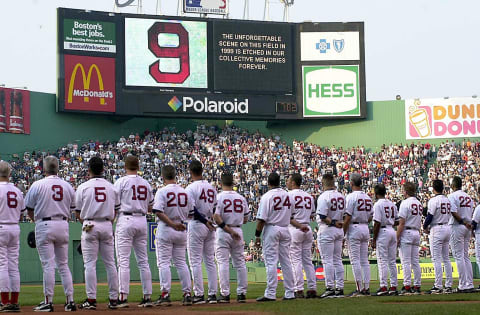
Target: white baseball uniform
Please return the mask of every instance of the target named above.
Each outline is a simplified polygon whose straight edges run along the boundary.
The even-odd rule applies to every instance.
[[[373,215],[371,198],[364,191],[354,191],[346,197],[346,203],[345,214],[347,214],[351,217],[349,226],[346,236],[349,254],[357,290],[358,291],[369,289],[370,277],[370,267],[368,257],[368,244],[370,237],[370,232],[367,224],[371,221]]]
[[[112,222],[115,217],[115,212],[120,208],[120,200],[113,185],[103,178],[93,178],[78,187],[76,194],[76,211],[80,211],[80,217],[83,221],[83,227],[94,225],[90,231],[82,231],[81,239],[81,243],[85,268],[85,279],[87,299],[96,299],[97,287],[96,265],[99,251],[106,269],[109,291],[109,299],[114,300],[118,300],[118,277],[114,255],[114,239]]]
[[[146,215],[148,211],[149,207],[153,205],[153,195],[151,187],[149,183],[141,177],[137,175],[127,175],[117,180],[114,185],[117,194],[120,201],[120,211],[119,209],[115,233],[115,244],[117,257],[118,267],[120,301],[127,299],[129,293],[130,275],[130,259],[132,247],[133,247],[140,274],[142,289],[144,297],[149,298],[152,293],[152,278],[150,268],[148,261],[147,246],[147,241],[148,237]]]
[[[267,279],[267,285],[265,291],[264,296],[270,299],[276,299],[276,289],[278,284],[277,273],[277,266],[279,261],[280,263],[284,279],[285,298],[294,298],[294,277],[289,252],[290,248],[291,238],[288,228],[292,215],[293,206],[291,202],[287,191],[280,188],[274,188],[265,193],[261,198],[257,215],[257,219],[265,220],[265,225],[263,235],[263,255],[266,267]]]
[[[478,224],[476,230],[474,231],[475,233],[475,252],[477,268],[480,270],[480,205],[478,205],[475,209],[472,221],[474,221]]]
[[[291,237],[290,256],[291,261],[295,278],[295,291],[304,291],[304,283],[303,270],[305,270],[308,290],[316,290],[316,276],[314,267],[312,263],[311,254],[313,239],[313,233],[310,227],[311,215],[315,213],[315,200],[311,195],[299,189],[295,189],[289,192],[290,200],[294,209],[293,219],[300,223],[309,227],[310,228],[309,232],[304,232],[291,225],[289,227]]]
[[[379,199],[374,205],[374,213],[373,220],[380,223],[380,228],[376,242],[376,247],[378,263],[380,288],[388,287],[388,270],[390,274],[390,286],[396,288],[398,284],[397,278],[396,259],[397,243],[395,230],[393,228],[394,223],[398,220],[398,213],[397,208],[394,203],[387,199]]]
[[[216,295],[218,287],[217,276],[217,271],[215,261],[215,231],[210,231],[206,225],[197,220],[191,220],[188,225],[187,235],[188,237],[187,245],[188,255],[193,281],[193,290],[195,296],[204,296],[204,290],[202,268],[202,258],[206,268],[208,279],[208,295]],[[204,180],[198,180],[187,186],[186,191],[193,207],[208,220],[211,222],[216,201],[216,190],[211,184]]]
[[[250,211],[246,199],[235,191],[224,191],[217,195],[217,204],[215,213],[222,218],[223,222],[241,236],[241,240],[234,240],[231,235],[220,228],[217,228],[216,235],[215,250],[219,273],[220,293],[224,296],[230,295],[230,284],[229,263],[231,255],[233,267],[237,270],[237,294],[246,294],[247,288],[247,270],[245,261],[243,233],[241,227],[245,219],[248,215]]]
[[[158,225],[156,235],[156,249],[157,265],[159,270],[160,286],[162,292],[170,292],[171,286],[171,272],[170,267],[172,259],[178,273],[182,287],[182,292],[190,294],[192,285],[190,275],[186,261],[187,235],[187,231],[178,231],[173,228],[168,226],[162,221],[157,218]],[[169,219],[175,223],[185,223],[190,213],[192,206],[186,191],[179,184],[169,184],[156,192],[153,208],[153,212],[157,212],[164,213]]]
[[[18,264],[20,241],[20,232],[19,221],[21,212],[25,210],[25,204],[22,192],[11,183],[5,182],[0,182],[0,292],[20,292],[20,276]]]
[[[449,221],[451,228],[450,246],[457,265],[459,276],[459,283],[458,288],[462,290],[474,288],[473,279],[473,271],[468,251],[469,249],[471,236],[471,230],[464,225],[457,222],[452,216]],[[456,207],[452,207],[451,212],[456,212],[462,218],[465,223],[471,223],[473,212],[473,199],[461,190],[457,190],[448,196],[449,200]]]
[[[338,289],[343,290],[344,286],[344,270],[342,260],[342,251],[344,234],[342,228],[338,228],[333,225],[327,225],[321,220],[320,216],[325,216],[332,220],[343,221],[343,216],[346,203],[345,198],[341,193],[335,190],[326,190],[318,197],[317,204],[317,220],[319,228],[318,233],[318,244],[325,273],[325,284],[328,289]]]
[[[50,304],[53,300],[55,281],[55,267],[59,270],[65,294],[67,298],[67,303],[73,301],[73,285],[72,278],[68,263],[69,227],[67,220],[71,215],[71,211],[75,206],[75,192],[70,184],[55,175],[52,175],[33,183],[27,193],[25,201],[26,207],[34,210],[35,228],[36,245],[42,265],[45,302]]]
[[[443,276],[442,263],[443,260],[446,275],[445,286],[451,288],[453,283],[451,262],[449,256],[449,244],[451,232],[451,229],[448,223],[451,216],[451,212],[454,207],[446,196],[439,194],[430,199],[428,203],[428,214],[433,215],[433,219],[430,225],[430,247],[435,274],[435,282],[434,286],[439,289],[442,289],[442,280]]]
[[[419,261],[420,229],[421,229],[423,208],[420,202],[414,197],[410,197],[401,202],[398,218],[403,218],[405,221],[404,229],[400,237],[400,254],[404,277],[403,283],[405,287],[411,286],[411,280],[412,268],[414,275],[414,286],[419,287],[421,286],[421,270]]]

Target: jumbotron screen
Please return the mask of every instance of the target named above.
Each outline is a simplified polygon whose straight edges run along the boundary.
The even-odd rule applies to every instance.
[[[339,118],[363,118],[366,114],[364,47],[363,23],[288,23],[123,14],[58,8],[58,111],[91,113],[128,116],[261,120]]]

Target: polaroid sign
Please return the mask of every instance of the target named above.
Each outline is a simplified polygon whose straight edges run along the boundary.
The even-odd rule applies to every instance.
[[[184,13],[190,13],[211,14],[224,15],[228,14],[228,9],[227,0],[184,0]]]
[[[360,99],[359,76],[359,65],[345,65],[343,66],[303,66],[303,91],[304,117],[350,116],[360,116]]]
[[[181,109],[181,111],[190,113],[193,112],[197,113],[228,114],[249,114],[249,99],[240,100],[236,98],[232,101],[228,101],[210,100],[207,97],[199,99],[196,99],[192,97],[184,97],[180,100],[176,95],[168,102],[168,106],[175,112]]]

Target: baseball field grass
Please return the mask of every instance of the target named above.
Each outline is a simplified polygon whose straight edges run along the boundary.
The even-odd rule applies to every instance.
[[[480,293],[437,295],[370,297],[297,300],[291,301],[282,301],[283,286],[280,281],[277,293],[277,301],[260,303],[253,301],[257,297],[263,295],[265,284],[249,283],[248,300],[246,304],[236,304],[235,286],[232,282],[232,290],[231,303],[224,305],[201,305],[190,307],[158,307],[150,311],[193,314],[197,313],[248,314],[258,313],[291,314],[350,314],[354,315],[365,314],[373,315],[410,314],[480,314]],[[31,306],[38,304],[42,299],[42,287],[38,285],[24,285],[19,299],[23,310],[31,310]],[[135,306],[142,296],[140,284],[132,284],[129,298],[130,306],[129,311],[142,312]],[[98,288],[98,303],[106,303],[108,290],[106,284],[100,284]],[[85,285],[75,285],[75,299],[77,303],[85,299]],[[54,304],[64,304],[64,296],[62,286],[56,285]],[[179,283],[173,283],[172,288],[172,301],[181,301],[181,289]],[[351,281],[345,285],[345,294],[352,292],[355,286]],[[427,290],[432,287],[432,281],[423,281],[422,290]],[[153,299],[157,298],[159,294],[159,286],[155,283]],[[371,291],[375,292],[378,287],[378,282],[372,282]],[[319,292],[324,292],[323,282],[318,282]],[[56,311],[64,311],[56,307]]]

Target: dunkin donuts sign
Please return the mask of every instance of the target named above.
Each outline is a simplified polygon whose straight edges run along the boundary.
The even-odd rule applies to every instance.
[[[21,134],[30,134],[30,92],[25,90],[16,89],[0,88],[0,133],[5,133],[5,132]]]
[[[406,139],[423,139],[446,138],[461,138],[480,137],[480,99],[476,98],[464,98],[428,99],[411,99],[405,101]]]

